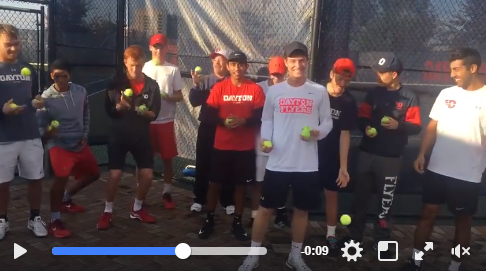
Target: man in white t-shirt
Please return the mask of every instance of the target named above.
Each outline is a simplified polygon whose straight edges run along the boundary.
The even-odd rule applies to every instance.
[[[403,267],[402,271],[415,271],[422,270],[420,266],[421,260],[415,256],[424,251],[425,242],[429,240],[435,218],[439,211],[442,204],[447,204],[448,208],[455,216],[455,238],[452,246],[470,247],[472,216],[476,213],[478,205],[480,185],[486,162],[486,143],[483,139],[486,135],[486,88],[478,73],[481,65],[481,56],[477,50],[469,48],[452,50],[450,58],[451,77],[455,80],[456,86],[442,90],[436,100],[430,113],[430,120],[423,138],[418,156],[414,163],[415,171],[425,175],[422,191],[423,205],[421,217],[415,232],[414,249],[411,260]],[[448,271],[458,271],[462,259],[453,255]],[[432,150],[428,166],[425,170],[425,156]]]
[[[327,136],[333,127],[329,98],[324,87],[307,79],[306,70],[309,63],[308,50],[306,46],[299,42],[293,42],[284,47],[285,62],[288,70],[288,80],[270,87],[267,94],[262,116],[261,139],[260,148],[270,155],[267,165],[262,189],[260,207],[253,222],[251,246],[257,248],[261,246],[271,216],[276,208],[283,206],[287,199],[288,191],[292,188],[294,210],[292,224],[292,246],[286,265],[292,269],[303,271],[311,271],[302,258],[302,245],[305,237],[308,221],[308,212],[319,207],[321,191],[318,168],[318,150],[317,141]],[[250,255],[246,258],[238,270],[242,271],[255,269],[259,264],[259,256]]]
[[[265,173],[268,160],[269,154],[262,151],[260,147],[261,138],[260,137],[260,129],[258,132],[256,143],[256,174],[255,178],[256,182],[252,186],[251,190],[252,206],[252,215],[250,219],[249,226],[253,225],[254,218],[259,207],[260,203],[261,186]],[[258,83],[262,88],[265,94],[266,95],[270,86],[283,82],[287,73],[287,71],[284,58],[280,56],[273,56],[268,63],[268,79]],[[276,215],[274,222],[274,226],[279,229],[286,230],[290,229],[290,223],[287,216],[287,210],[285,205],[277,208]]]
[[[162,97],[162,102],[160,112],[156,120],[152,122],[150,129],[152,145],[154,155],[159,153],[163,162],[163,170],[164,182],[163,199],[165,208],[172,209],[176,206],[171,196],[171,186],[173,175],[173,158],[178,155],[177,146],[175,135],[174,122],[176,111],[176,103],[183,100],[182,90],[183,86],[179,68],[166,60],[166,56],[168,49],[168,40],[165,35],[159,33],[152,36],[150,40],[150,50],[152,54],[152,60],[145,63],[143,71],[146,75],[157,81],[159,85]]]

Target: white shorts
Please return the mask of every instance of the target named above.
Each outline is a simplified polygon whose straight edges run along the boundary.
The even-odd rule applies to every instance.
[[[28,180],[37,180],[44,177],[44,148],[41,139],[35,139],[31,140],[27,140],[3,144],[0,143],[0,183],[5,183],[14,180],[16,168],[18,167],[19,175],[21,177]]]
[[[262,182],[264,179],[265,172],[266,170],[266,166],[269,158],[268,156],[258,155],[256,157],[256,181],[258,182]]]

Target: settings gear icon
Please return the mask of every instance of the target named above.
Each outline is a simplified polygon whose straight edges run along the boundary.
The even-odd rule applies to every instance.
[[[348,262],[349,262],[352,260],[357,261],[358,257],[362,257],[361,253],[363,250],[364,249],[360,247],[360,243],[358,242],[355,243],[354,240],[349,240],[351,241],[345,242],[345,247],[340,249],[344,252],[343,253],[342,257],[346,257]],[[349,249],[353,247],[356,251],[354,255],[350,255],[349,253]]]

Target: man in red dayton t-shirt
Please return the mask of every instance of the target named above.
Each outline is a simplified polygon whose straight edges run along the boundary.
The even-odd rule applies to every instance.
[[[261,87],[245,77],[245,73],[248,68],[247,58],[245,54],[239,51],[234,51],[229,55],[227,67],[231,76],[215,84],[207,101],[207,113],[202,121],[208,123],[212,123],[217,126],[214,145],[214,152],[211,157],[210,182],[207,203],[208,214],[204,225],[199,232],[199,238],[206,239],[214,232],[214,215],[220,191],[220,185],[224,182],[235,182],[235,212],[231,230],[236,239],[243,241],[247,239],[247,235],[241,224],[241,218],[244,207],[246,185],[252,182],[255,174],[256,160],[255,149],[256,129],[260,126],[265,96]]]

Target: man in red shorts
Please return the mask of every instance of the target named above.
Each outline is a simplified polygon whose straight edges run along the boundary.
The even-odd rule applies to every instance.
[[[202,122],[216,124],[216,130],[213,153],[211,154],[212,166],[210,173],[210,182],[207,203],[207,219],[198,234],[200,239],[208,239],[213,232],[215,224],[214,215],[220,192],[220,185],[226,182],[233,182],[235,186],[235,211],[231,231],[237,240],[243,241],[247,239],[247,235],[241,223],[247,184],[252,183],[255,175],[256,161],[255,146],[256,132],[261,122],[261,117],[265,98],[265,94],[260,86],[245,77],[248,66],[246,55],[238,50],[228,55],[228,70],[231,76],[214,85],[207,102],[206,114],[202,115]]]
[[[160,92],[162,97],[161,108],[156,120],[152,122],[150,129],[152,146],[154,154],[159,153],[163,162],[163,170],[164,182],[163,199],[165,208],[171,209],[175,207],[174,201],[171,196],[171,186],[173,175],[173,158],[178,155],[174,126],[174,120],[176,112],[176,103],[183,100],[182,90],[183,86],[179,68],[166,60],[166,56],[168,48],[168,40],[164,34],[156,34],[151,37],[150,42],[151,60],[145,63],[143,69],[143,73],[157,82],[160,88]]]
[[[83,207],[74,204],[71,199],[72,195],[99,179],[98,163],[87,145],[87,138],[89,130],[90,114],[87,93],[84,87],[70,83],[71,67],[66,61],[57,60],[51,64],[51,74],[54,84],[43,93],[42,97],[38,97],[32,101],[32,105],[38,109],[38,116],[49,153],[51,164],[54,172],[55,178],[51,188],[50,200],[51,210],[51,221],[48,232],[58,238],[64,238],[71,236],[71,231],[65,228],[61,220],[60,211],[79,212],[84,211]],[[74,186],[65,193],[65,187],[72,172],[75,176],[76,182]]]

